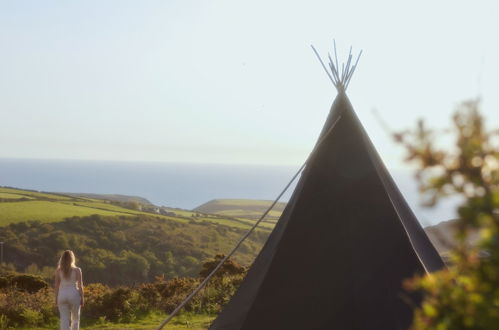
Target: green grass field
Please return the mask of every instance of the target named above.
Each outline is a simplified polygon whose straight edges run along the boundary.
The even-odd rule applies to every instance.
[[[254,220],[249,219],[242,217],[235,217],[229,214],[224,218],[217,214],[212,215],[193,211],[176,209],[172,208],[167,208],[167,210],[175,213],[176,215],[184,217],[194,217],[196,221],[207,221],[224,225],[228,225],[233,227],[242,228],[250,228],[254,224]],[[260,226],[267,228],[273,228],[275,225],[263,222]]]
[[[182,314],[176,317],[162,329],[169,330],[182,330],[186,329],[193,330],[203,330],[207,329],[216,316],[191,314]],[[89,327],[84,327],[81,329],[99,329],[106,330],[129,329],[144,329],[142,330],[156,329],[166,317],[166,315],[153,315],[143,320],[127,324],[126,323],[94,325]]]
[[[53,222],[60,221],[66,218],[74,216],[87,216],[95,214],[111,216],[122,215],[124,214],[122,213],[72,205],[53,201],[28,201],[24,202],[6,202],[0,203],[0,225],[6,225],[11,223],[15,223],[32,220],[38,220],[44,222]]]
[[[256,220],[252,220],[241,218],[236,218],[238,219],[233,218],[229,219],[220,218],[206,217],[200,217],[195,219],[197,220],[195,221],[207,221],[223,225],[234,227],[247,229],[251,228],[254,224]],[[272,223],[270,223],[263,221],[259,224],[259,228],[263,228],[270,229],[274,228],[275,225]]]
[[[166,210],[174,213],[177,215],[187,217],[191,217],[195,215],[196,213],[195,211],[185,210],[173,208],[165,208]]]
[[[46,222],[57,222],[73,216],[87,216],[95,214],[106,216],[123,216],[150,215],[177,222],[204,221],[237,228],[248,229],[253,226],[255,219],[259,218],[263,212],[259,209],[266,209],[271,202],[265,201],[239,200],[219,200],[208,208],[215,206],[216,210],[225,208],[214,216],[196,211],[173,209],[167,209],[175,214],[175,216],[169,216],[128,209],[101,199],[38,192],[12,188],[0,188],[0,222],[0,226],[26,221],[35,220]],[[271,216],[266,219],[258,226],[265,230],[273,229],[275,222],[275,218],[279,216],[283,205],[276,205],[278,209],[271,212]]]
[[[197,211],[210,214],[215,214],[228,217],[254,219],[259,219],[266,210],[271,205],[272,201],[260,200],[227,199],[216,199],[218,200],[213,200],[195,208],[194,211]],[[280,216],[286,204],[279,201],[268,214],[266,218],[268,220],[277,220]]]
[[[216,212],[216,214],[223,216],[241,218],[259,219],[263,213],[264,211],[261,212],[257,211],[253,211],[245,209],[232,209],[230,210],[225,210]],[[274,219],[278,218],[281,214],[281,212],[279,211],[272,210],[268,213],[267,218],[270,219]]]
[[[9,199],[13,200],[26,198],[29,199],[33,199],[33,197],[29,197],[25,195],[10,193],[4,192],[0,192],[0,199]]]
[[[150,213],[124,208],[102,200],[73,197],[55,194],[34,192],[25,190],[10,188],[0,188],[0,198],[5,201],[0,203],[0,226],[4,226],[12,223],[34,220],[45,222],[57,222],[69,217],[78,216],[87,216],[95,214],[106,216],[133,216],[142,214],[147,215],[153,215]],[[184,219],[154,214],[156,216],[175,221],[179,221],[183,222],[188,221]]]
[[[80,327],[80,329],[90,330],[91,329],[109,330],[130,329],[151,330],[157,328],[166,317],[168,315],[162,314],[153,314],[145,318],[132,323],[117,323],[103,322],[98,324],[86,325],[84,321]],[[209,315],[185,313],[176,317],[162,329],[169,330],[203,330],[207,329],[216,316]],[[53,329],[54,326],[50,327],[42,328],[25,328],[22,330],[40,330]],[[84,308],[82,311],[82,316],[84,319]]]
[[[47,198],[45,199],[58,200],[69,200],[73,199],[71,197],[57,194],[42,193],[38,192],[19,189],[9,188],[0,187],[0,193],[8,193],[21,195],[24,197],[28,197],[42,199]]]
[[[123,215],[127,214],[136,215],[140,214],[149,215],[153,214],[157,216],[167,218],[169,219],[171,217],[166,217],[158,214],[145,212],[141,211],[128,209],[115,205],[109,203],[101,200],[89,200],[87,201],[64,202],[65,204],[69,203],[79,207],[88,208],[98,209],[103,210],[119,213]]]

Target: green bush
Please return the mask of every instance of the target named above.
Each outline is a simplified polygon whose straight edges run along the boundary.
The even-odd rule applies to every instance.
[[[20,274],[13,272],[5,273],[0,276],[0,289],[14,287],[22,291],[26,291],[30,293],[34,293],[40,290],[48,287],[48,283],[40,276],[36,275],[24,274]]]
[[[26,326],[33,326],[42,325],[43,323],[43,316],[41,312],[27,308],[22,311],[20,315],[21,316],[23,320],[23,324]]]
[[[104,297],[112,291],[109,287],[99,283],[93,283],[85,286],[85,304],[84,309],[82,315],[87,318],[96,320],[102,317],[106,318],[103,314],[103,309]]]
[[[56,310],[54,304],[54,294],[53,290],[48,288],[42,289],[34,293],[20,291],[15,288],[9,288],[0,291],[0,315],[4,316],[2,323],[6,324],[10,327],[27,327],[49,325],[54,324],[57,318]]]
[[[28,291],[26,292],[33,293],[37,292],[40,290],[48,287],[48,283],[41,277],[36,275],[23,274],[12,277],[11,281],[11,285],[21,290]]]
[[[138,297],[137,292],[133,290],[128,288],[118,288],[112,292],[105,295],[103,301],[102,312],[106,318],[111,321],[129,322],[137,318],[136,312],[137,312],[135,303],[138,302]]]

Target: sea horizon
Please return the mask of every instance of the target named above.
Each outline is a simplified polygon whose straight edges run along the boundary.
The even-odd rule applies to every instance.
[[[159,206],[186,209],[192,209],[213,199],[243,199],[274,200],[301,166],[282,165],[228,164],[146,161],[115,161],[93,160],[56,159],[0,158],[0,185],[33,190],[60,193],[77,193],[118,194],[142,197]],[[389,169],[392,176],[422,225],[433,225],[456,217],[455,209],[459,199],[453,198],[443,201],[433,208],[422,207],[416,181],[410,169]],[[279,201],[287,202],[294,188],[294,183]]]

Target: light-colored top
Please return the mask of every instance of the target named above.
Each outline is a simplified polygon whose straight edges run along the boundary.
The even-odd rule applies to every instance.
[[[77,288],[77,268],[73,267],[72,266],[69,278],[65,278],[64,274],[63,273],[61,269],[60,271],[60,283],[59,287],[61,288],[72,287]]]

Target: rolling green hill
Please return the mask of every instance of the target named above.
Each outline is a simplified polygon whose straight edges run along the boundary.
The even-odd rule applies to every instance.
[[[228,217],[253,219],[254,220],[259,219],[260,217],[272,203],[272,201],[262,200],[231,199],[230,199],[216,199],[201,205],[195,208],[194,211],[210,214],[215,214]],[[278,202],[267,216],[267,220],[277,220],[286,206],[286,203]]]
[[[69,248],[75,252],[78,264],[86,270],[86,278],[88,282],[98,282],[114,286],[152,281],[158,276],[164,275],[169,278],[179,276],[197,276],[203,263],[218,254],[227,254],[247,230],[205,221],[182,222],[166,220],[160,217],[140,215],[132,216],[110,216],[92,215],[92,216],[68,218],[62,221],[49,223],[37,221],[14,223],[0,228],[0,241],[4,242],[4,261],[14,266],[17,271],[32,272],[38,270],[45,274],[43,269],[55,267],[61,251]],[[253,261],[267,238],[270,231],[261,229],[253,233],[242,245],[234,257],[236,261],[247,266]],[[49,276],[54,273],[48,270]]]
[[[0,225],[6,225],[12,223],[16,223],[31,220],[38,220],[44,222],[54,222],[63,220],[65,218],[73,216],[86,216],[94,214],[105,215],[117,215],[124,214],[121,212],[117,212],[101,209],[97,209],[93,207],[83,207],[76,204],[70,204],[54,201],[48,201],[32,200],[34,201],[18,202],[6,202],[0,203],[0,212],[1,216]]]
[[[39,272],[50,275],[61,250],[72,249],[78,254],[80,264],[90,271],[87,280],[115,285],[154,280],[155,276],[196,276],[202,263],[218,254],[228,253],[241,236],[254,224],[254,220],[206,214],[201,212],[157,207],[149,203],[145,205],[140,203],[142,199],[135,197],[120,196],[120,200],[104,200],[102,195],[61,194],[0,187],[0,241],[4,242],[4,260],[18,271]],[[258,253],[274,225],[265,222],[241,247],[234,257],[240,264],[249,265]],[[109,269],[122,274],[119,279],[109,278]]]
[[[47,193],[30,190],[26,190],[8,187],[0,187],[0,192],[6,196],[11,196],[7,199],[21,200],[24,198],[32,199],[32,198],[52,200],[71,200],[71,197],[59,194],[51,193]]]
[[[145,205],[152,205],[152,203],[145,198],[137,196],[133,196],[116,194],[106,194],[84,193],[65,193],[65,195],[75,197],[79,197],[89,199],[105,200],[109,201],[122,202],[124,203],[129,202],[136,202]]]
[[[56,222],[72,216],[87,216],[95,214],[106,216],[134,216],[142,214],[146,215],[151,213],[127,208],[114,204],[110,201],[43,192],[39,192],[12,188],[0,187],[0,226],[4,226],[12,223],[34,220],[45,222]],[[169,219],[172,217],[164,217]]]
[[[253,219],[259,217],[258,204],[266,204],[259,201],[232,200],[233,211],[227,210],[227,215],[221,214],[208,214],[213,212],[204,212],[200,210],[193,211],[162,207],[160,208],[153,205],[146,199],[134,196],[90,194],[69,193],[63,194],[25,190],[7,187],[0,187],[0,226],[27,221],[35,220],[43,222],[57,222],[69,217],[78,216],[82,217],[96,214],[104,216],[122,216],[153,215],[162,219],[180,222],[210,222],[216,224],[243,229],[249,229],[254,223]],[[262,222],[261,229],[273,229],[274,222]],[[239,213],[233,210],[239,207]],[[207,211],[212,210],[208,206]],[[259,207],[265,209],[264,205]],[[238,214],[242,214],[241,218]]]
[[[161,273],[170,276],[195,276],[203,261],[218,254],[228,253],[237,240],[248,230],[270,205],[271,201],[231,199],[214,200],[200,206],[191,211],[173,208],[158,207],[139,197],[119,196],[120,200],[107,200],[102,198],[109,195],[82,194],[61,194],[0,187],[0,241],[4,242],[5,260],[21,271],[28,267],[41,269],[55,265],[57,255],[61,250],[70,248],[84,254],[81,259],[84,266],[93,270],[92,280],[116,285],[138,281],[149,281]],[[286,204],[279,202],[269,216],[235,255],[236,261],[248,266],[258,253]],[[448,232],[447,223],[440,226],[426,228],[428,233],[441,253],[446,251],[440,245],[441,231]],[[111,283],[106,277],[108,266],[128,274],[121,282]],[[145,267],[149,269],[147,274],[133,271],[134,267]],[[146,201],[145,206],[138,201]]]

